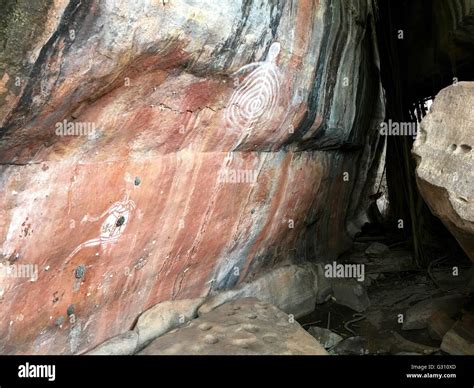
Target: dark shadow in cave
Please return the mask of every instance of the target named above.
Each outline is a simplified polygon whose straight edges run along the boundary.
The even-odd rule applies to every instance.
[[[469,80],[474,78],[474,41],[467,39],[459,32],[464,27],[451,25],[452,21],[447,18],[449,14],[446,3],[438,0],[406,0],[398,2],[375,2],[378,13],[376,22],[380,53],[382,82],[386,93],[386,120],[398,122],[418,124],[427,112],[425,101],[433,99],[440,90],[461,80]],[[388,223],[393,228],[401,218],[404,222],[404,228],[398,229],[412,248],[418,265],[425,268],[434,260],[444,257],[459,257],[461,262],[468,261],[467,257],[456,241],[440,220],[433,215],[418,191],[415,180],[416,163],[410,152],[414,141],[413,136],[387,136],[386,167],[386,176],[390,207]]]
[[[442,354],[441,337],[432,326],[409,330],[405,327],[408,310],[419,303],[432,301],[436,312],[430,319],[430,324],[448,321],[442,306],[436,307],[441,300],[448,299],[452,307],[461,300],[465,305],[448,319],[460,320],[463,314],[474,311],[473,301],[467,296],[465,287],[470,281],[472,263],[457,241],[440,219],[433,215],[418,189],[415,177],[416,161],[411,152],[415,135],[390,135],[386,136],[384,186],[380,181],[378,193],[374,194],[375,201],[384,194],[388,197],[388,211],[382,215],[374,204],[369,210],[369,221],[355,237],[353,249],[339,257],[338,262],[365,265],[369,280],[364,281],[370,300],[370,308],[361,297],[351,299],[343,290],[338,293],[343,298],[347,297],[350,303],[343,303],[333,296],[317,306],[314,312],[300,320],[301,324],[322,342],[343,341],[327,349],[333,354]],[[470,16],[455,26],[451,20],[448,2],[437,0],[372,1],[376,13],[376,25],[382,82],[386,100],[386,120],[417,128],[440,90],[461,81],[474,79],[474,40],[472,36],[474,22]],[[386,251],[384,264],[374,265],[364,254],[367,245],[378,241],[390,249]],[[450,272],[452,268],[460,268],[464,275],[456,279]],[[328,337],[329,330],[340,339]]]

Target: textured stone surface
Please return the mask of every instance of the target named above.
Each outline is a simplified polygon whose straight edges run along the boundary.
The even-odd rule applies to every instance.
[[[446,333],[450,328],[454,325],[455,321],[449,317],[449,315],[442,311],[436,311],[429,317],[428,324],[428,331],[431,338],[441,341]]]
[[[371,1],[229,1],[224,4],[211,0],[135,1],[68,1],[38,2],[37,9],[25,6],[25,1],[12,3],[1,17],[32,25],[32,38],[19,27],[2,29],[0,37],[14,63],[2,63],[0,79],[1,122],[0,139],[0,234],[2,262],[38,265],[39,277],[35,283],[23,278],[5,278],[0,285],[0,353],[81,353],[130,328],[139,314],[161,301],[195,298],[232,289],[286,263],[333,259],[349,244],[348,224],[355,231],[373,181],[371,171],[376,168],[380,145],[376,128],[383,116]],[[60,124],[75,131],[77,136],[62,136]],[[252,81],[265,94],[248,93]],[[67,319],[69,306],[74,304],[74,318]]]
[[[362,355],[367,354],[368,350],[367,349],[367,341],[364,337],[358,336],[350,337],[340,342],[334,347],[330,351],[330,355]]]
[[[456,355],[467,355],[474,356],[474,316],[472,313],[469,317],[465,315],[460,321],[456,322],[448,332],[444,336],[441,345],[442,350],[449,354]]]
[[[450,317],[452,317],[461,310],[462,306],[467,302],[469,298],[461,295],[449,295],[443,297],[428,299],[417,303],[411,307],[406,312],[402,328],[404,330],[422,329],[427,327],[431,316],[436,312],[443,312]]]
[[[429,355],[436,352],[440,349],[430,346],[428,346],[411,341],[406,339],[401,335],[393,330],[392,335],[388,340],[391,348],[391,352],[396,354],[400,352],[404,352]]]
[[[367,291],[363,285],[359,282],[353,279],[332,279],[332,286],[333,294],[336,303],[346,306],[356,311],[361,312],[365,311],[370,305],[370,300],[368,296]]]
[[[200,298],[196,299],[168,301],[160,303],[146,311],[140,316],[134,329],[138,334],[138,348],[141,348],[155,338],[196,317],[198,308],[202,304],[205,299]]]
[[[323,355],[327,353],[322,346],[295,321],[290,320],[288,316],[274,306],[260,301],[254,298],[244,298],[224,304],[192,321],[185,326],[162,336],[153,341],[149,346],[139,353],[143,355],[157,354],[162,355],[302,355]]]
[[[308,329],[308,331],[326,350],[333,347],[343,340],[344,338],[328,329],[316,326],[313,326]]]
[[[199,309],[199,315],[207,313],[213,309],[231,300],[247,297],[254,297],[266,302],[274,305],[286,313],[291,314],[298,318],[307,314],[313,311],[316,303],[321,278],[318,274],[316,266],[308,263],[300,266],[294,265],[281,267],[262,276],[254,281],[242,285],[236,289],[220,293],[212,297],[203,304]]]
[[[10,1],[2,1],[2,12],[0,16],[0,41],[2,45],[0,56],[0,127],[5,123],[11,110],[16,106],[24,89],[27,85],[29,75],[40,54],[41,49],[51,37],[58,27],[68,2],[67,0],[37,0],[33,2],[28,0]]]
[[[389,253],[389,248],[384,244],[378,242],[374,242],[365,250],[365,254],[370,257],[379,257],[385,255]]]
[[[135,353],[137,349],[138,345],[138,333],[134,331],[128,331],[124,333],[110,339],[101,344],[92,350],[86,353],[86,355],[131,355]]]
[[[417,160],[417,181],[420,191],[433,213],[439,217],[456,238],[469,257],[474,261],[474,153],[472,149],[474,145],[474,82],[459,82],[458,84],[448,87],[439,92],[434,101],[429,112],[422,121],[420,129],[413,147],[413,152]]]

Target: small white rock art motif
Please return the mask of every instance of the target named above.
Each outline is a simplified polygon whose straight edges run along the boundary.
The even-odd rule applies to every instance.
[[[123,233],[130,219],[132,211],[134,210],[136,206],[133,200],[129,199],[129,195],[125,195],[123,200],[116,202],[102,214],[98,217],[92,217],[85,215],[81,221],[81,223],[89,221],[93,222],[97,221],[107,215],[107,217],[102,224],[100,230],[100,237],[86,241],[82,243],[67,257],[66,262],[67,262],[77,253],[84,248],[101,245],[99,246],[104,250],[117,242]]]
[[[270,47],[266,60],[262,62],[257,62],[245,65],[232,75],[236,77],[244,72],[252,70],[238,86],[231,97],[229,105],[225,113],[225,120],[232,128],[249,131],[257,124],[261,125],[268,121],[271,117],[277,104],[280,93],[280,76],[279,71],[276,65],[276,60],[280,50],[280,42],[274,42]]]

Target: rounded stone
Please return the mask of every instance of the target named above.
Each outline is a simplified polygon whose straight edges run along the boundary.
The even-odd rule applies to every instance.
[[[204,342],[207,344],[215,344],[219,342],[219,339],[216,337],[210,334],[209,334],[204,337]]]
[[[255,338],[239,338],[238,339],[234,339],[231,343],[236,346],[246,349],[253,345],[257,343],[257,339]]]
[[[267,334],[262,337],[262,340],[266,343],[273,343],[277,342],[278,338],[276,335],[272,334]]]
[[[206,322],[202,323],[198,326],[199,331],[200,330],[203,331],[207,331],[211,329],[212,327],[213,326],[209,323]]]
[[[243,330],[244,330],[250,333],[257,333],[259,331],[259,327],[255,325],[251,324],[246,324],[242,325]]]
[[[253,319],[252,320],[257,318],[257,315],[253,313],[250,313],[245,316],[249,319]]]

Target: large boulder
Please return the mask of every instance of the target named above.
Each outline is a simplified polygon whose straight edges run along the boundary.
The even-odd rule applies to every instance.
[[[143,347],[157,337],[196,317],[199,306],[203,303],[203,298],[174,301],[167,301],[160,303],[146,311],[139,317],[134,330],[138,335],[137,345],[138,349]]]
[[[110,339],[109,339],[92,350],[86,353],[86,355],[99,355],[103,356],[114,355],[131,355],[135,353],[138,348],[138,333],[135,331],[128,331],[124,333]]]
[[[470,258],[474,261],[474,155],[474,143],[474,82],[459,82],[440,91],[434,100],[429,113],[423,119],[413,147],[413,152],[417,160],[416,176],[419,189],[423,197],[434,214],[439,217],[455,237]]]
[[[318,266],[308,263],[304,265],[298,265],[284,266],[269,272],[252,282],[245,283],[231,290],[219,293],[210,297],[206,302],[201,305],[198,312],[201,315],[209,312],[215,308],[229,301],[241,298],[252,297],[257,298],[264,302],[272,304],[286,313],[298,318],[310,313],[314,310],[316,304],[319,300],[318,295],[326,290],[325,284]]]

